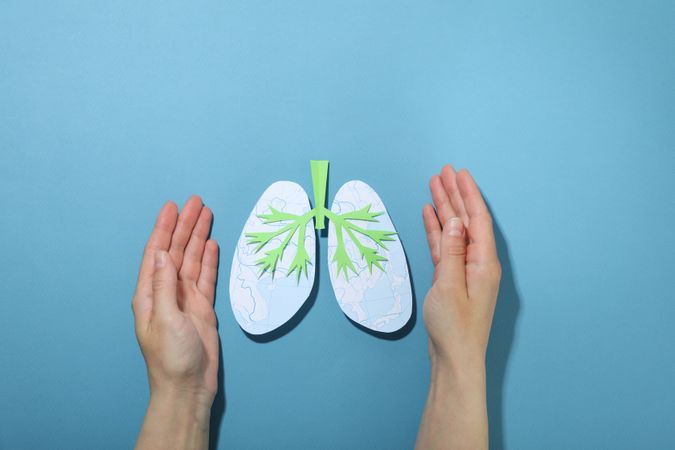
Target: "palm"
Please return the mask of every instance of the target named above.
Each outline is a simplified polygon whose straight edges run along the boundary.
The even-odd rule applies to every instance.
[[[217,274],[218,250],[216,242],[208,239],[212,218],[210,209],[202,205],[201,198],[194,196],[188,200],[179,217],[176,205],[170,202],[163,207],[158,217],[152,234],[148,242],[139,274],[137,287],[133,302],[137,334],[151,374],[155,368],[157,373],[190,387],[197,387],[213,394],[217,388],[217,378],[219,345],[216,318],[213,307]],[[175,296],[173,301],[175,312],[168,320],[157,312],[153,312],[153,255],[156,250],[167,251],[175,271]]]
[[[203,375],[202,382],[209,392],[215,393],[217,386],[217,377],[219,342],[216,326],[216,317],[212,306],[212,300],[208,298],[206,293],[201,292],[198,287],[188,280],[182,280],[179,275],[178,288],[178,303],[183,305],[182,321],[178,322],[175,336],[180,336],[175,344],[180,350],[179,358],[185,361],[186,369],[201,367]]]

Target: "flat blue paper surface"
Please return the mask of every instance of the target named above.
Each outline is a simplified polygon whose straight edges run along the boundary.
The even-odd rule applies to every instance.
[[[142,250],[159,208],[169,198],[181,204],[195,192],[214,210],[213,236],[222,244],[217,306],[223,347],[226,407],[217,406],[218,449],[329,448],[399,449],[412,448],[426,395],[429,370],[421,306],[432,275],[421,219],[422,204],[428,201],[427,178],[447,162],[472,169],[495,215],[505,272],[488,359],[489,408],[493,449],[664,448],[675,446],[674,268],[675,178],[675,3],[666,1],[466,2],[291,2],[4,1],[0,7],[0,393],[0,449],[59,448],[131,449],[144,414],[148,394],[145,367],[134,336],[130,303]],[[417,315],[410,333],[395,341],[382,340],[354,327],[341,312],[330,289],[325,238],[320,239],[319,295],[308,313],[287,335],[269,343],[254,342],[242,333],[231,313],[227,293],[230,258],[243,223],[259,195],[273,180],[294,180],[311,192],[309,159],[330,159],[328,202],[345,180],[363,179],[375,188],[386,204],[407,251],[416,295]]]

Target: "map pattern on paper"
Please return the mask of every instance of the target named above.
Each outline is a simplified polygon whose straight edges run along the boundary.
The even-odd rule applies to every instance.
[[[299,215],[304,214],[311,210],[309,199],[303,188],[295,182],[279,181],[270,185],[260,198],[248,218],[237,244],[233,257],[229,288],[232,310],[239,325],[250,334],[264,334],[277,328],[289,320],[300,308],[310,294],[315,277],[316,239],[313,219],[308,221],[305,228],[305,248],[310,258],[307,270],[307,276],[303,273],[299,280],[294,273],[289,276],[287,274],[298,245],[298,231],[292,238],[279,261],[273,274],[266,272],[259,276],[260,268],[256,263],[268,248],[279,246],[285,235],[274,238],[256,254],[255,246],[247,243],[246,233],[274,230],[283,227],[286,223],[276,223],[266,224],[256,215],[269,213],[270,206],[280,211]]]
[[[354,264],[357,274],[349,271],[347,280],[342,272],[338,277],[336,263],[332,261],[337,245],[335,226],[329,221],[328,248],[328,264],[331,281],[337,301],[345,314],[353,321],[368,328],[381,332],[393,332],[403,327],[409,320],[412,310],[412,293],[406,257],[397,235],[394,241],[385,242],[388,250],[382,249],[382,253],[388,260],[382,262],[383,271],[376,267],[370,272],[366,263],[360,256],[359,251],[348,235],[344,235],[346,250]],[[363,181],[351,181],[344,184],[335,196],[331,211],[336,214],[359,210],[370,203],[372,211],[383,212],[376,222],[362,221],[353,221],[364,229],[376,229],[395,230],[383,203],[375,191]],[[376,244],[368,238],[357,233],[357,237],[361,242],[374,248]]]

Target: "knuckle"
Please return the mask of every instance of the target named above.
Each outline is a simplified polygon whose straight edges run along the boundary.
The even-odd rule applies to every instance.
[[[501,266],[499,262],[494,262],[492,263],[488,263],[479,267],[478,271],[483,278],[490,280],[498,281],[501,279],[502,271]]]
[[[159,290],[160,291],[164,289],[167,285],[168,284],[164,277],[160,276],[154,276],[152,282],[153,290],[157,291]]]
[[[495,262],[488,264],[486,270],[489,277],[495,280],[499,280],[501,278],[502,270],[501,266],[499,262]]]
[[[130,307],[134,315],[135,316],[136,316],[141,308],[141,298],[138,292],[136,290],[133,295],[130,303]]]
[[[172,247],[169,251],[169,255],[172,257],[173,261],[176,261],[178,266],[182,262],[185,254],[185,250],[181,248],[173,248],[173,245]]]
[[[441,258],[440,251],[440,249],[436,246],[432,249],[431,254],[431,258],[434,265],[437,265]]]
[[[153,258],[156,247],[156,246],[153,245],[149,243],[145,245],[143,252],[143,258],[146,259]]]
[[[178,277],[182,280],[190,283],[196,285],[196,275],[195,273],[197,269],[194,264],[191,263],[186,261],[178,272]]]
[[[452,256],[462,256],[466,255],[466,245],[462,242],[454,242],[450,244],[449,244],[446,249],[446,254]]]
[[[501,265],[502,264],[496,263],[494,271],[495,279],[497,280],[501,280],[502,275],[503,271]]]
[[[205,311],[201,313],[200,318],[202,320],[208,325],[213,327],[217,326],[217,319],[215,313],[212,308],[207,308],[209,309],[205,309]]]

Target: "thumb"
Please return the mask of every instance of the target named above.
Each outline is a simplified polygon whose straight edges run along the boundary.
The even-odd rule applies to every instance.
[[[152,278],[153,300],[153,309],[160,314],[173,314],[179,311],[177,301],[177,272],[172,260],[167,251],[157,250],[154,255],[154,269]]]
[[[439,265],[439,269],[438,280],[441,285],[456,292],[467,293],[466,282],[466,247],[465,230],[462,221],[459,217],[451,217],[443,226],[440,248],[441,258]]]

